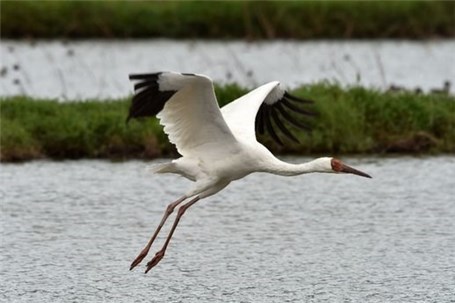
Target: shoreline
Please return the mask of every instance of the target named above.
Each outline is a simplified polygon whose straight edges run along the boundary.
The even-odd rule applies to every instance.
[[[450,95],[430,94],[416,94],[412,92],[381,92],[360,87],[344,88],[335,85],[315,84],[302,87],[293,91],[294,95],[315,99],[314,108],[320,115],[308,121],[312,124],[312,133],[293,131],[301,143],[296,145],[286,141],[284,147],[275,146],[268,137],[257,137],[263,143],[273,152],[280,155],[302,155],[325,154],[339,155],[360,154],[429,154],[455,154],[455,97]],[[54,100],[38,100],[27,97],[2,97],[0,101],[1,109],[1,139],[0,162],[15,162],[42,159],[152,159],[167,156],[176,156],[175,147],[169,143],[156,118],[132,121],[127,125],[125,121],[130,102],[129,98],[105,102],[89,101],[60,103]],[[236,85],[229,85],[215,88],[221,106],[244,94],[247,90]]]

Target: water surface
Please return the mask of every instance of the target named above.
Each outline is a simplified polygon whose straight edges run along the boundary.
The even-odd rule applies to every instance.
[[[288,178],[264,174],[255,174],[234,183],[219,194],[198,203],[185,214],[162,262],[147,275],[143,274],[144,265],[133,271],[128,270],[130,263],[141,249],[158,223],[167,204],[180,195],[190,183],[176,176],[152,175],[144,169],[149,163],[134,161],[115,163],[104,161],[38,161],[21,164],[1,164],[1,277],[0,300],[6,302],[426,302],[454,302],[455,276],[455,157],[345,158],[346,162],[371,174],[373,179],[337,175],[317,174]],[[152,250],[150,258],[162,243],[167,227]],[[310,160],[306,158],[289,158],[293,163]]]
[[[420,42],[416,41],[281,41],[249,43],[237,41],[230,42],[212,41],[182,41],[162,40],[74,41],[70,42],[52,41],[22,42],[2,40],[0,46],[2,58],[1,67],[0,96],[24,94],[36,97],[75,100],[90,98],[120,98],[132,93],[132,86],[128,79],[128,74],[169,70],[206,74],[219,83],[237,82],[246,87],[252,88],[270,81],[279,80],[286,86],[293,88],[299,85],[323,81],[328,81],[346,86],[351,85],[359,85],[386,90],[392,85],[412,90],[419,88],[426,92],[435,88],[441,88],[446,80],[455,85],[455,40],[431,41]]]

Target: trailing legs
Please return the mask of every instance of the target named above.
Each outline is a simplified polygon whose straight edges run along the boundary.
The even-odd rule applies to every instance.
[[[154,241],[170,214],[172,214],[173,210],[181,203],[186,199],[187,199],[187,196],[183,196],[183,197],[168,205],[163,216],[161,221],[151,238],[148,243],[145,247],[135,259],[132,263],[130,267],[130,271],[131,270],[139,264],[147,255]]]
[[[163,246],[155,255],[152,260],[147,263],[147,267],[145,271],[145,273],[146,273],[160,262],[161,259],[163,258],[168,245],[179,222],[181,217],[182,217],[186,210],[198,201],[200,200],[200,196],[197,196],[187,203],[183,205],[178,209],[178,213],[175,220],[173,225]]]

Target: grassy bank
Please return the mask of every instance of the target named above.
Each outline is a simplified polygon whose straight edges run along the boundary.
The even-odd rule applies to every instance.
[[[124,38],[128,37],[207,38],[233,38],[256,39],[279,38],[308,39],[343,38],[418,38],[455,37],[455,3],[450,1],[260,1],[220,1],[215,2],[193,1],[49,1],[1,1],[1,33],[3,38]]]
[[[313,120],[313,131],[309,133],[298,132],[301,144],[287,144],[284,148],[275,145],[263,138],[273,151],[279,153],[312,154],[383,153],[392,152],[415,153],[455,153],[455,98],[451,96],[429,95],[416,95],[412,93],[382,93],[361,88],[344,89],[331,85],[318,84],[300,88],[293,93],[297,95],[306,96],[316,100],[315,107],[320,116]],[[130,100],[119,100],[108,102],[99,102],[95,101],[62,103],[46,100],[35,100],[23,97],[1,99],[1,161],[17,161],[41,158],[69,159],[80,158],[151,158],[170,155],[175,153],[173,146],[169,144],[156,119],[148,119],[141,121],[132,121],[126,126],[125,120]],[[216,89],[222,105],[247,91],[234,85]]]

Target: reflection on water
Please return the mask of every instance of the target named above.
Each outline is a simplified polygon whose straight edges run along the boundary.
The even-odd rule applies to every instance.
[[[344,85],[358,84],[365,86],[386,89],[398,86],[413,90],[419,88],[426,92],[435,88],[441,89],[445,80],[455,84],[454,52],[455,40],[425,42],[407,41],[283,41],[252,43],[238,42],[153,40],[113,41],[81,41],[66,43],[58,41],[40,41],[33,43],[3,40],[0,46],[2,57],[0,80],[0,95],[26,94],[36,97],[76,100],[90,98],[115,98],[124,97],[133,92],[127,74],[168,70],[207,74],[219,83],[236,82],[251,88],[270,81],[277,80],[292,88],[300,85],[326,80]]]
[[[144,168],[146,163],[138,161],[115,163],[100,161],[31,162],[23,164],[1,164],[2,236],[1,254],[2,285],[0,296],[4,302],[284,302],[449,302],[454,299],[455,245],[455,187],[455,157],[415,158],[398,158],[344,159],[350,164],[371,174],[373,179],[334,175],[310,175],[288,178],[264,174],[255,174],[234,183],[219,194],[197,204],[186,213],[162,262],[147,275],[143,274],[143,264],[135,271],[128,271],[129,264],[144,245],[159,221],[166,205],[182,193],[189,182],[176,176],[150,175]],[[168,226],[150,256],[161,243]],[[309,160],[296,158],[293,162]]]

